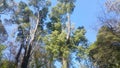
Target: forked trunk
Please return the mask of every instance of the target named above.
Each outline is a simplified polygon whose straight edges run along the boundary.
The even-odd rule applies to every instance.
[[[29,61],[30,56],[32,48],[32,46],[30,44],[28,51],[26,55],[24,55],[23,60],[21,66],[21,68],[27,68]]]

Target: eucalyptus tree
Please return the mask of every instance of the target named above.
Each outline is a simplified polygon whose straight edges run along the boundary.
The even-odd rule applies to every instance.
[[[74,29],[72,25],[71,20],[70,18],[72,13],[73,13],[75,6],[74,2],[76,1],[74,0],[58,0],[56,6],[53,7],[51,12],[49,16],[51,21],[52,22],[47,23],[48,33],[48,34],[45,38],[46,49],[49,55],[49,56],[51,59],[50,63],[52,64],[56,58],[56,60],[60,60],[62,63],[62,68],[69,68],[70,64],[71,63],[69,63],[71,59],[70,58],[70,54],[75,51],[78,51],[78,48],[81,42],[82,45],[86,43],[87,41],[85,37],[85,33],[86,33],[85,29],[82,27],[81,29],[81,27],[77,29]],[[52,65],[51,68],[53,68]]]
[[[1,0],[0,5],[1,11],[0,9],[0,14],[8,14],[10,17],[10,19],[6,21],[9,23],[11,22],[11,24],[17,24],[17,30],[16,32],[17,36],[16,41],[19,42],[18,47],[16,50],[18,53],[16,55],[15,59],[16,67],[27,68],[29,64],[31,56],[32,56],[33,53],[34,55],[34,51],[36,47],[36,46],[40,45],[40,41],[44,26],[44,22],[47,16],[48,11],[48,7],[50,4],[50,2],[46,0],[33,0],[35,1],[31,0],[23,1],[20,0],[20,2],[16,2],[15,0]]]
[[[20,61],[21,63],[21,68],[27,68],[27,67],[29,64],[30,59],[32,54],[34,50],[35,47],[36,49],[36,46],[40,45],[40,39],[43,29],[44,21],[46,18],[48,11],[49,2],[45,0],[29,0],[28,3],[23,2],[21,1],[18,6],[18,8],[15,15],[13,16],[15,21],[16,21],[16,24],[17,22],[19,26],[18,27],[18,39],[21,43],[20,48],[16,57],[16,63],[20,62],[18,61],[20,57],[21,54],[23,54],[22,61]],[[24,52],[21,51],[23,50]]]

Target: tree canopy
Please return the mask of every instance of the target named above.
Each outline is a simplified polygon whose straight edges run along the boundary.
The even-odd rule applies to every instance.
[[[53,1],[47,0],[18,0],[20,1],[14,0],[0,0],[0,68],[10,68],[8,67],[15,68],[57,68],[60,63],[60,68],[74,68],[78,67],[85,68],[119,68],[120,66],[120,57],[119,59],[120,53],[120,9],[120,1],[118,0],[110,0],[105,2],[105,9],[103,13],[105,15],[101,17],[99,17],[99,21],[102,22],[95,41],[93,43],[89,42],[89,41],[86,36],[87,29],[82,25],[78,25],[78,27],[74,26],[73,19],[71,19],[75,9],[77,0],[56,0],[56,1],[55,5],[52,5]],[[76,22],[77,23],[80,21]]]

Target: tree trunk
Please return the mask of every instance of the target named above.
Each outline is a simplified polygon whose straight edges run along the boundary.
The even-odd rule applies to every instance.
[[[70,40],[71,28],[71,26],[70,15],[69,12],[67,16],[68,22],[66,23],[67,25],[66,24],[67,28],[67,33],[66,40],[67,38],[66,44],[69,45],[70,44]],[[62,68],[68,68],[69,66],[68,62],[66,58],[62,58],[62,66],[63,64]]]
[[[67,60],[64,58],[62,58],[62,68],[67,68]]]
[[[52,62],[48,61],[47,66],[47,68],[51,68],[51,63]]]
[[[68,18],[68,22],[66,23],[67,25],[66,24],[67,28],[67,41],[70,37],[71,31],[71,24],[70,20],[70,16],[69,12],[67,16]]]
[[[30,56],[32,48],[32,46],[30,44],[28,51],[26,55],[24,55],[21,66],[21,68],[27,68],[29,61]]]
[[[30,37],[31,35],[30,44],[29,42],[28,47],[30,48],[26,49],[25,50],[24,56],[22,61],[21,68],[27,68],[29,61],[30,55],[31,57],[32,45],[33,41],[35,37],[35,34],[37,30],[39,22],[39,17],[40,19],[39,14],[38,12],[38,16],[37,19],[38,17],[35,27],[30,34],[31,34]]]
[[[22,50],[23,44],[21,44],[20,48],[17,54],[15,60],[16,58],[15,66],[16,64],[16,68],[18,66],[19,58]]]

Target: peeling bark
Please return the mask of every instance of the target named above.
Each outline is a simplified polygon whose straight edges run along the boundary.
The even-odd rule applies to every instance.
[[[40,19],[39,14],[38,12],[38,14],[37,21],[34,29],[32,33],[31,31],[31,36],[30,34],[31,38],[29,44],[27,45],[28,47],[28,49],[25,49],[24,56],[21,64],[21,68],[27,68],[29,61],[30,56],[31,58],[32,45],[33,47],[32,43],[34,42],[35,34],[37,30],[39,22],[39,17]]]

